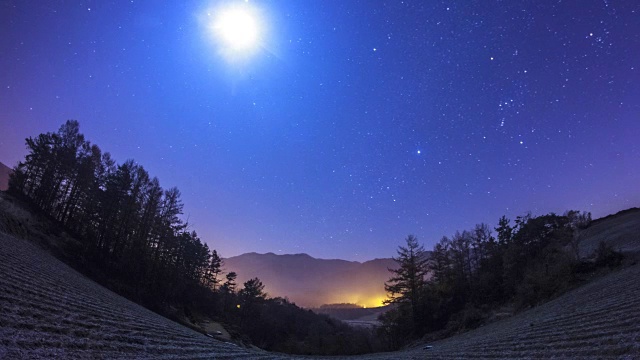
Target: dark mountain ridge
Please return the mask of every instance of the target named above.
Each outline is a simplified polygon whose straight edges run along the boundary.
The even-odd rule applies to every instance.
[[[293,254],[279,255],[272,253],[260,254],[253,252],[225,259],[225,270],[238,273],[238,284],[242,283],[247,280],[256,277],[260,278],[265,285],[265,290],[272,296],[285,296],[300,306],[309,307],[318,307],[324,304],[339,303],[351,303],[368,307],[381,306],[386,296],[384,289],[384,282],[390,278],[389,268],[397,268],[396,262],[390,258],[376,259],[364,262],[351,261],[336,259],[318,259],[306,254]]]

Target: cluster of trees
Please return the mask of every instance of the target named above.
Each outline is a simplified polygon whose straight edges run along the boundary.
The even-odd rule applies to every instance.
[[[521,308],[535,305],[567,290],[585,268],[578,255],[578,244],[577,229],[588,226],[591,220],[591,214],[569,211],[562,215],[550,214],[535,217],[528,215],[516,218],[514,225],[503,215],[495,229],[496,236],[487,224],[480,224],[470,231],[457,232],[451,237],[443,237],[434,247],[433,252],[427,252],[412,235],[407,238],[405,246],[399,248],[396,260],[400,266],[385,285],[389,296],[387,303],[394,304],[393,309],[382,316],[384,334],[394,346],[400,346],[408,339],[414,339],[427,333],[438,332],[441,336],[478,326],[485,320],[491,310],[508,303]],[[605,247],[598,252],[609,260],[617,256]]]
[[[243,288],[238,291],[235,272],[223,272],[223,259],[196,235],[180,217],[183,207],[178,188],[162,189],[157,178],[152,178],[142,166],[131,160],[118,165],[110,155],[85,139],[77,121],[67,121],[56,133],[49,132],[25,140],[29,154],[16,167],[10,179],[10,192],[26,199],[79,240],[79,245],[70,248],[72,259],[84,272],[113,290],[147,307],[178,320],[184,315],[194,321],[205,315],[227,324],[236,338],[270,350],[303,354],[353,354],[387,350],[384,344],[376,339],[373,332],[363,329],[354,329],[328,317],[302,309],[282,298],[269,299],[264,292],[264,284],[257,278],[245,282]]]
[[[125,295],[155,309],[190,303],[193,295],[201,285],[214,286],[219,282],[220,259],[217,253],[200,240],[195,232],[187,230],[187,225],[180,218],[183,206],[178,188],[162,189],[157,178],[152,178],[142,166],[131,160],[119,165],[96,145],[86,140],[80,132],[78,121],[68,121],[56,132],[42,134],[25,140],[29,152],[24,161],[18,164],[10,180],[10,190],[29,199],[32,203],[82,241],[81,248],[74,250],[86,268]]]
[[[214,310],[213,312],[222,314],[226,323],[234,325],[228,327],[261,348],[272,351],[295,354],[310,355],[352,355],[392,350],[386,342],[382,342],[374,330],[365,328],[354,328],[340,321],[323,314],[317,314],[311,311],[300,308],[284,297],[269,298],[264,292],[264,286],[259,279],[255,278],[246,282],[243,289],[236,293],[222,291],[216,294],[217,301],[209,303],[220,308],[225,308],[222,312]]]

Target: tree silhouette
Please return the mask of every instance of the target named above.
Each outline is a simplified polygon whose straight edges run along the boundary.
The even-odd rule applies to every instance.
[[[222,285],[221,289],[225,292],[231,293],[235,293],[237,273],[235,272],[230,272],[226,274],[226,280],[224,284]]]
[[[239,294],[243,304],[253,304],[258,303],[265,299],[266,299],[267,295],[264,291],[264,284],[256,277],[245,282],[242,290],[240,290]]]
[[[423,246],[419,244],[415,236],[409,235],[406,239],[406,247],[400,246],[397,252],[398,256],[393,258],[400,266],[396,269],[388,269],[394,275],[385,284],[385,289],[388,294],[388,298],[384,304],[397,304],[401,312],[408,310],[413,330],[416,331],[423,318],[423,313],[421,312],[420,299],[426,287],[426,278],[428,270],[427,264],[428,258]]]
[[[80,132],[78,122],[70,119],[57,130],[26,139],[28,154],[16,167],[10,178],[10,191],[38,208],[78,240],[67,251],[76,257],[72,261],[88,274],[122,295],[158,312],[175,317],[175,309],[180,309],[187,318],[204,315],[233,325],[231,331],[245,340],[249,337],[253,343],[272,350],[326,355],[369,352],[375,350],[389,350],[369,334],[298,307],[284,299],[268,299],[261,281],[255,278],[246,282],[243,289],[236,293],[236,272],[226,274],[226,282],[221,286],[223,261],[217,251],[209,248],[181,219],[183,207],[178,188],[163,189],[158,179],[149,175],[143,166],[130,159],[118,165],[110,155],[86,140]]]
[[[218,254],[216,250],[213,250],[210,255],[209,264],[206,277],[207,282],[207,286],[211,287],[214,291],[218,288],[218,284],[222,281],[220,279],[222,272],[223,260]]]
[[[24,161],[18,164],[10,180],[10,191],[24,197],[83,241],[80,255],[85,266],[96,269],[112,278],[126,295],[140,300],[153,306],[164,306],[170,303],[181,304],[204,280],[211,253],[194,232],[185,232],[186,226],[178,216],[183,212],[178,188],[162,189],[157,178],[151,178],[145,169],[133,160],[128,160],[118,166],[108,153],[102,153],[99,147],[88,142],[80,132],[79,123],[71,119],[62,125],[57,132],[41,134],[36,137],[26,139],[28,153]]]

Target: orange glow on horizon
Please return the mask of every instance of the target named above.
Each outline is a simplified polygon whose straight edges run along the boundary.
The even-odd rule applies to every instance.
[[[370,292],[368,293],[345,293],[335,294],[331,297],[330,302],[327,302],[327,304],[353,304],[365,308],[375,308],[385,306],[383,302],[387,299],[386,293],[374,292]]]
[[[386,300],[386,297],[374,297],[376,298],[365,299],[367,300],[356,303],[357,304],[362,306],[365,308],[373,308],[380,307],[384,306],[384,305],[383,301]]]

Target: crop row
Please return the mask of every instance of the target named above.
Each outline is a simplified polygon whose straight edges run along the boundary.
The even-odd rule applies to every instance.
[[[113,293],[86,278],[31,243],[0,234],[0,358],[58,358],[81,359],[87,358],[222,359],[278,359],[291,357],[250,350],[213,339],[168,320]],[[640,264],[593,281],[550,302],[512,317],[433,344],[433,348],[426,350],[420,347],[404,352],[355,357],[359,359],[412,359],[435,358],[449,359],[494,358],[640,358]]]
[[[239,359],[254,358],[259,359],[280,358],[272,354],[255,352],[210,338],[166,319],[131,302],[107,290],[79,274],[44,251],[25,241],[0,234],[0,327],[0,358],[158,358],[173,359],[190,358]]]
[[[640,266],[635,266],[599,279],[583,287],[570,292],[548,303],[510,318],[435,344],[431,352],[439,358],[592,358],[618,358],[627,356],[631,358],[640,355],[640,296]]]

